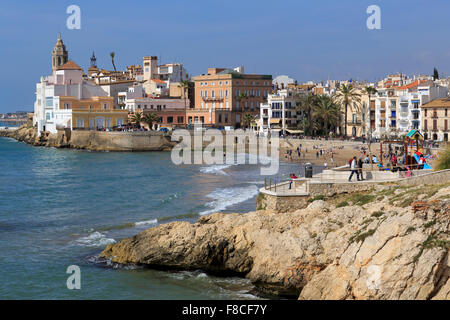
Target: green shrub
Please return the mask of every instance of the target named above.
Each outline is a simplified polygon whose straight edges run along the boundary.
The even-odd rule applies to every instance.
[[[347,201],[343,201],[339,203],[336,205],[336,208],[344,207],[349,206],[349,203]]]
[[[355,194],[351,199],[354,205],[363,205],[372,202],[375,198],[376,197],[375,195],[363,194]]]
[[[375,212],[374,212],[370,215],[373,217],[379,217],[385,213],[382,211],[377,211]]]
[[[450,169],[450,145],[447,145],[446,149],[438,154],[437,161],[437,162],[435,166],[435,170],[441,170]]]
[[[318,195],[312,198],[310,198],[306,201],[310,203],[315,201],[318,200],[326,200],[326,197],[323,195]]]

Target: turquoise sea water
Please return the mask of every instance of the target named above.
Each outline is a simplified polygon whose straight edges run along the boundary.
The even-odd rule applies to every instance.
[[[248,293],[253,288],[246,279],[213,277],[202,272],[167,272],[136,268],[112,268],[99,263],[96,257],[107,244],[135,234],[156,224],[178,220],[195,221],[200,215],[218,211],[229,212],[247,212],[255,209],[255,198],[264,181],[257,165],[206,165],[178,166],[172,164],[169,153],[100,153],[74,150],[33,147],[8,138],[0,138],[0,299],[235,299],[256,298]],[[81,290],[68,290],[66,286],[67,277],[66,270],[69,265],[78,265],[81,269]],[[281,163],[280,172],[300,171],[299,165]]]

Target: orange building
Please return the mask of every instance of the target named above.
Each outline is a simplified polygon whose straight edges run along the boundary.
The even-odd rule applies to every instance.
[[[114,104],[114,97],[103,96],[93,97],[89,99],[77,99],[71,96],[60,96],[60,104],[59,106],[61,110],[66,110],[71,113],[72,129],[86,129],[109,128],[127,123],[128,114],[128,110],[115,109],[113,108]]]
[[[243,74],[243,70],[218,68],[209,68],[208,73],[193,77],[193,80],[195,84],[194,107],[187,111],[187,124],[201,123],[207,126],[213,126],[218,127],[231,126],[238,128],[242,126],[241,123],[244,114],[249,113],[256,116],[259,115],[260,105],[265,102],[272,89],[272,75],[265,75]]]

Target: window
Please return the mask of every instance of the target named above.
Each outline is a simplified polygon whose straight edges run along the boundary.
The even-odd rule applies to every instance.
[[[228,98],[228,90],[225,90],[225,97]]]
[[[46,120],[50,120],[50,113],[46,113]]]
[[[223,98],[223,91],[221,90],[220,89],[219,94],[220,98]]]
[[[171,124],[172,122],[173,124],[173,118],[174,117],[171,116],[167,117],[167,123]]]
[[[225,121],[223,122],[228,123],[228,114],[225,114]]]
[[[448,110],[446,107],[445,112],[445,117],[449,116],[448,115]]]
[[[428,130],[427,121],[425,118],[424,123],[424,130]]]
[[[203,90],[200,91],[200,96],[203,97]]]
[[[229,102],[227,100],[226,105],[227,110],[229,107]]]
[[[222,121],[222,116],[220,113],[218,116],[218,122],[221,123]]]
[[[184,117],[182,116],[178,116],[177,118],[177,122],[180,123],[184,123]]]
[[[84,128],[84,119],[82,118],[77,118],[77,127],[80,128]]]
[[[46,100],[46,106],[48,107],[52,107],[53,105],[53,97],[47,97]]]
[[[211,95],[212,98],[215,98],[215,90],[212,90]]]

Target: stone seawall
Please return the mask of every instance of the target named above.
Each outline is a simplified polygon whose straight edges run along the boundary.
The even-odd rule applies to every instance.
[[[170,137],[161,132],[110,132],[88,131],[72,131],[69,144],[71,148],[84,149],[103,151],[161,151],[170,150],[174,144],[170,141]]]
[[[82,130],[78,131],[64,130],[58,130],[58,134],[48,134],[38,135],[37,130],[33,127],[23,126],[14,131],[0,130],[0,136],[8,137],[25,142],[34,146],[41,146],[61,148],[70,148],[83,149],[95,151],[165,151],[170,150],[176,143],[171,141],[170,136],[160,132],[109,132]]]

